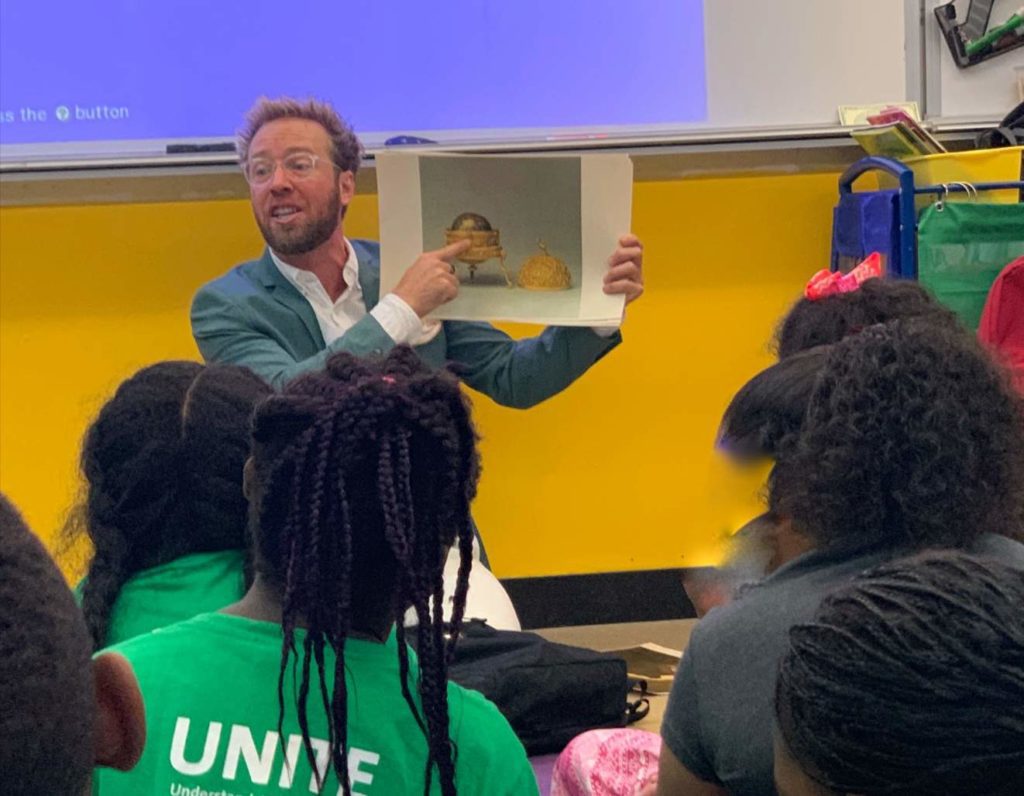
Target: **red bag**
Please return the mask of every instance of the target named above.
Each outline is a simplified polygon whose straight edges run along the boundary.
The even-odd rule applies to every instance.
[[[1003,269],[992,285],[985,304],[978,330],[979,339],[996,353],[1012,371],[1015,387],[1024,395],[1024,256],[1013,261]]]

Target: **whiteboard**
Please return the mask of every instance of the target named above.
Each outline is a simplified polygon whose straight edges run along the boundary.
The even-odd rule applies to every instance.
[[[841,137],[836,109],[840,106],[917,100],[928,117],[996,121],[1015,103],[1014,69],[1024,64],[1024,49],[961,72],[946,52],[931,10],[942,0],[702,0],[687,0],[702,12],[688,15],[702,34],[706,101],[704,119],[684,122],[671,107],[659,108],[651,97],[669,96],[672,91],[602,92],[600,79],[587,86],[592,107],[635,107],[636,115],[605,124],[585,123],[554,127],[543,119],[521,118],[514,127],[460,129],[457,106],[446,129],[419,130],[395,123],[389,131],[355,126],[371,152],[394,133],[419,134],[451,147],[561,148],[585,141],[597,146],[639,142],[664,143],[721,140],[722,132],[799,140],[808,131]],[[7,144],[0,126],[0,171],[16,171],[67,165],[161,165],[171,162],[229,162],[231,153],[178,156],[166,155],[167,144],[184,142],[181,137],[160,137]],[[621,27],[610,40],[606,30],[592,46],[605,67],[637,71],[653,27],[635,16],[659,8],[657,0],[610,6],[602,0],[608,25],[608,8],[621,8]],[[336,85],[345,71],[344,48],[333,51],[316,79],[266,87],[267,93],[316,94],[333,98],[344,116],[360,119],[360,107],[351,107],[352,97]],[[403,0],[394,0],[387,15],[390,27],[372,25],[359,33],[385,43],[415,34],[400,27],[414,17],[422,25],[426,6],[414,3],[423,13],[403,15]],[[203,144],[231,141],[237,124],[225,123],[183,143]],[[677,75],[683,61],[676,57],[657,78],[670,87],[692,81],[693,74]],[[185,103],[189,100],[188,80],[203,81],[204,75],[186,75],[188,64],[173,63]],[[580,0],[548,0],[561,16],[589,7]],[[1000,21],[1019,0],[997,0],[992,21]],[[692,32],[680,18],[672,21],[680,42],[693,42]],[[508,69],[521,71],[531,44],[520,35],[513,44],[526,54]],[[567,31],[565,25],[545,27],[545,47]],[[401,109],[402,85],[381,89]],[[486,8],[508,8],[507,0],[478,0]],[[501,101],[516,102],[515,92],[501,93],[500,81],[494,83]],[[4,0],[4,14],[21,3],[30,8],[30,0]],[[194,4],[200,0],[160,0],[167,6]],[[552,82],[537,78],[538,91],[552,91]],[[295,0],[304,7],[335,0]],[[135,0],[102,0],[136,7]],[[643,63],[649,84],[649,59]],[[186,104],[179,116],[190,113]]]
[[[905,3],[893,0],[710,0],[705,4],[709,116],[706,127],[770,127],[837,124],[837,106],[849,104],[870,104],[917,99],[908,92],[906,46]]]

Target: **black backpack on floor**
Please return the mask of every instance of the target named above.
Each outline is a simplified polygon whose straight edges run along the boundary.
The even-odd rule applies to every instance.
[[[645,700],[628,701],[629,684],[625,661],[613,655],[551,642],[534,633],[496,630],[478,619],[465,623],[449,672],[449,679],[464,687],[478,691],[495,703],[508,720],[530,755],[558,752],[575,736],[589,729],[624,726],[643,717],[647,712]],[[410,642],[415,638],[410,627]]]

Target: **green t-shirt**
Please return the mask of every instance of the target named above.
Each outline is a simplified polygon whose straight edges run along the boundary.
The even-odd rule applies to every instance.
[[[130,660],[140,683],[146,709],[147,739],[142,760],[131,773],[97,770],[93,796],[268,796],[317,792],[312,769],[303,746],[291,691],[291,674],[286,679],[286,711],[283,742],[279,739],[277,685],[281,656],[282,631],[279,625],[213,612],[134,639],[113,648]],[[422,795],[428,746],[400,690],[395,634],[384,644],[350,638],[344,649],[348,691],[349,770],[353,793],[369,796]],[[456,784],[460,796],[530,796],[538,793],[537,783],[521,743],[497,708],[480,694],[449,683],[450,733],[457,747]],[[318,674],[312,665],[308,728],[318,757],[328,760],[327,723],[319,698]],[[333,796],[341,792],[332,770],[321,793]],[[333,678],[334,654],[325,649],[328,690]],[[432,793],[440,793],[435,770]],[[414,656],[410,656],[413,675],[417,672]]]
[[[216,611],[238,601],[244,594],[244,554],[240,549],[216,552],[193,554],[135,574],[122,587],[112,609],[106,642],[109,646],[204,613]],[[84,578],[74,590],[80,602]]]

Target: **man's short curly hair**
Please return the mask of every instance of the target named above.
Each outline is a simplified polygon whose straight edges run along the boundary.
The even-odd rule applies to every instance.
[[[824,548],[861,549],[877,546],[912,549],[929,546],[966,547],[979,535],[993,533],[1020,538],[1024,509],[1024,406],[1010,386],[1008,375],[989,358],[972,336],[956,328],[919,319],[875,326],[834,345],[815,387],[798,441],[780,460],[773,489],[780,493],[780,509],[792,517],[797,526]]]
[[[331,142],[333,165],[340,171],[351,171],[354,175],[360,167],[363,154],[363,147],[353,130],[329,103],[311,98],[302,100],[288,97],[274,98],[261,97],[247,113],[245,124],[238,134],[237,151],[240,163],[245,170],[252,141],[258,131],[266,124],[282,119],[302,119],[316,122],[324,128]]]
[[[956,314],[937,301],[928,290],[916,282],[884,279],[871,279],[864,283],[858,290],[813,301],[803,298],[796,302],[780,323],[776,331],[775,346],[780,360],[812,347],[836,343],[851,334],[873,325],[902,319],[921,318],[936,325],[956,327],[960,324]]]

